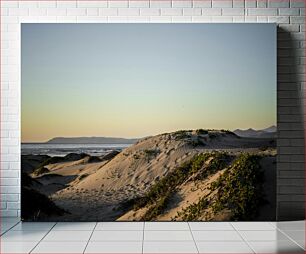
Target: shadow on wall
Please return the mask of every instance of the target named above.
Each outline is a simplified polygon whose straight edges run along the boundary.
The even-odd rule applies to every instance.
[[[297,41],[292,37],[291,33],[282,28],[278,27],[277,34],[278,41],[277,50],[278,63],[277,66],[277,120],[278,136],[277,147],[278,151],[277,176],[277,220],[299,220],[305,218],[305,150],[304,146],[305,142],[304,127],[304,100],[303,96],[305,77],[299,68],[305,68],[299,62],[301,56],[298,49],[301,40]]]

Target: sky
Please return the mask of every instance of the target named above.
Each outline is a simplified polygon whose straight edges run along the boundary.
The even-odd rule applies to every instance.
[[[272,24],[22,24],[21,39],[21,75],[22,97],[21,118],[22,142],[43,142],[55,137],[103,136],[114,137],[141,137],[184,129],[245,129],[249,128],[262,129],[276,124],[276,26]]]

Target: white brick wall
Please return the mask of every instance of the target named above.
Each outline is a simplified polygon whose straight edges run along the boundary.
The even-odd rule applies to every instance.
[[[25,22],[162,22],[275,22],[280,24],[278,35],[278,119],[279,134],[278,181],[277,185],[278,189],[278,215],[280,219],[293,218],[304,215],[304,196],[304,128],[302,104],[305,75],[305,23],[305,0],[172,0],[137,0],[81,1],[15,1],[1,0],[1,7],[1,143],[1,209],[1,216],[19,216],[20,210],[20,91],[20,23]]]

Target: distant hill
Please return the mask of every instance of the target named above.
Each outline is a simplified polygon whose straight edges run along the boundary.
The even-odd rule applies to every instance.
[[[46,142],[46,143],[51,144],[132,144],[136,143],[139,139],[128,139],[124,138],[108,137],[73,137],[69,138],[65,137],[55,137]]]
[[[265,129],[259,130],[255,130],[251,128],[244,130],[237,129],[233,132],[237,135],[241,137],[245,137],[260,138],[276,138],[276,134],[277,130],[276,126],[272,126]]]

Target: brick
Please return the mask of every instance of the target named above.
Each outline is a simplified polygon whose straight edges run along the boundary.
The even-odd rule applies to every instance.
[[[4,217],[17,217],[18,215],[18,211],[16,210],[2,210],[1,212],[1,216]]]
[[[224,23],[231,22],[232,22],[233,18],[229,16],[228,17],[224,16],[213,16],[212,18],[212,22]]]
[[[184,23],[188,22],[186,23],[192,22],[192,17],[190,16],[172,16],[172,22]]]
[[[269,0],[268,3],[268,7],[275,7],[279,8],[284,7],[289,7],[289,1],[287,0]]]
[[[2,178],[2,175],[1,178],[0,185],[3,186],[15,186],[19,185],[19,180],[16,178]]]
[[[300,9],[296,8],[280,8],[279,11],[279,15],[284,16],[298,16],[300,13]]]
[[[303,0],[290,0],[290,7],[303,7],[301,8],[305,7],[305,1]]]
[[[157,23],[168,23],[172,21],[171,17],[169,16],[161,17],[163,16],[154,16],[150,17],[150,22]]]
[[[243,8],[226,8],[222,9],[222,15],[228,16],[226,15],[235,16],[240,16],[245,14],[245,9]]]
[[[183,11],[183,15],[186,16],[197,16],[202,15],[202,9],[200,8],[184,8]]]
[[[140,12],[138,8],[119,8],[118,11],[118,15],[121,16],[121,15],[124,16],[137,16],[141,13]]]
[[[77,6],[77,1],[73,1],[69,0],[71,1],[57,1],[57,8],[76,8]]]
[[[84,8],[106,8],[107,6],[107,1],[103,1],[99,0],[101,1],[97,0],[99,1],[77,1],[77,7]]]
[[[260,23],[268,23],[269,21],[268,22],[268,17],[264,16],[257,16],[257,22]]]
[[[118,9],[116,8],[99,8],[99,15],[102,16],[117,16],[118,14]]]
[[[239,23],[243,23],[245,21],[245,17],[243,16],[233,16],[233,22]]]
[[[3,210],[7,208],[7,203],[5,202],[0,202],[0,209]]]
[[[10,209],[20,209],[20,202],[8,202],[7,204],[7,208]]]
[[[285,16],[269,16],[268,19],[269,22],[272,23],[285,24],[289,24],[289,17]]]
[[[283,154],[296,154],[294,155],[300,154],[304,154],[304,148],[302,147],[280,147],[279,150],[280,153]]]
[[[127,8],[129,4],[127,0],[123,1],[125,0],[121,1],[108,1],[108,7],[113,8],[121,8],[119,7],[123,8]]]
[[[184,8],[188,7],[186,8],[190,7],[188,8],[192,7],[192,1],[190,0],[173,0],[172,3],[172,7],[177,8]]]
[[[29,14],[29,9],[27,8],[10,8],[9,11],[9,15],[12,16],[28,16]]]
[[[31,8],[29,11],[29,15],[32,16],[42,16],[47,15],[47,9],[45,8]]]
[[[295,24],[299,24],[297,23],[301,24],[304,24],[305,20],[305,17],[295,16],[291,16],[290,19],[290,23]]]
[[[4,8],[18,8],[18,1],[1,1],[1,7]]]
[[[41,8],[56,8],[57,4],[56,1],[39,1],[38,3],[38,7]]]
[[[212,7],[212,3],[211,0],[194,0],[193,3],[193,7],[195,8],[199,7],[202,8],[207,8]]]
[[[170,8],[171,6],[171,1],[169,0],[151,0],[150,3],[150,8]]]
[[[296,24],[281,24],[279,25],[280,31],[281,32],[283,31],[288,32],[299,32],[300,30],[300,26]]]
[[[249,8],[251,9],[247,9],[247,15],[254,16],[276,16],[277,14],[277,9],[275,8]]]
[[[222,13],[221,8],[202,8],[202,15],[205,16],[221,16]]]
[[[67,13],[67,9],[63,8],[64,9],[55,8],[51,8],[53,9],[47,9],[47,15],[50,16],[65,16]]]
[[[1,193],[0,195],[1,199],[1,201],[18,201],[19,199],[19,195],[17,194],[5,194]]]
[[[267,1],[268,0],[261,0],[257,1],[257,7],[260,8],[266,8],[268,6]]]
[[[146,8],[150,7],[150,1],[148,0],[130,0],[129,3],[129,7],[132,8]]]
[[[303,195],[279,195],[278,200],[279,201],[286,201],[299,202],[297,201],[304,202],[305,200],[305,195],[301,194]]]
[[[256,0],[246,0],[245,3],[245,7],[248,8],[255,8],[256,6]]]
[[[68,8],[67,11],[67,15],[70,16],[85,16],[86,14],[86,9],[84,8]]]
[[[303,187],[301,186],[279,186],[279,194],[303,194],[305,191]]]
[[[288,170],[284,171],[282,170],[280,171],[279,172],[279,178],[301,178],[305,176],[305,174],[304,170],[296,171],[292,170]]]
[[[222,8],[231,8],[233,7],[233,3],[232,0],[212,0],[212,7],[214,8],[216,7],[219,8],[217,7]]]
[[[159,16],[161,11],[159,10],[161,9],[155,8],[143,8],[141,9],[140,10],[140,15],[145,16]]]
[[[179,16],[183,14],[183,9],[181,8],[162,8],[161,11],[161,15],[170,16]]]
[[[212,21],[212,18],[209,16],[193,16],[192,19],[193,22],[208,23]]]
[[[87,14],[87,16],[98,16],[99,14],[99,9],[97,8],[87,8],[87,12],[86,10]]]
[[[6,178],[15,178],[19,177],[19,171],[17,170],[1,170],[1,174],[0,172],[1,177]]]
[[[83,22],[88,23],[100,23],[98,22],[106,23],[108,20],[106,16],[79,16],[77,17],[76,18],[76,22],[85,23]]]
[[[233,7],[236,8],[244,8],[245,6],[245,1],[243,0],[233,0]]]

